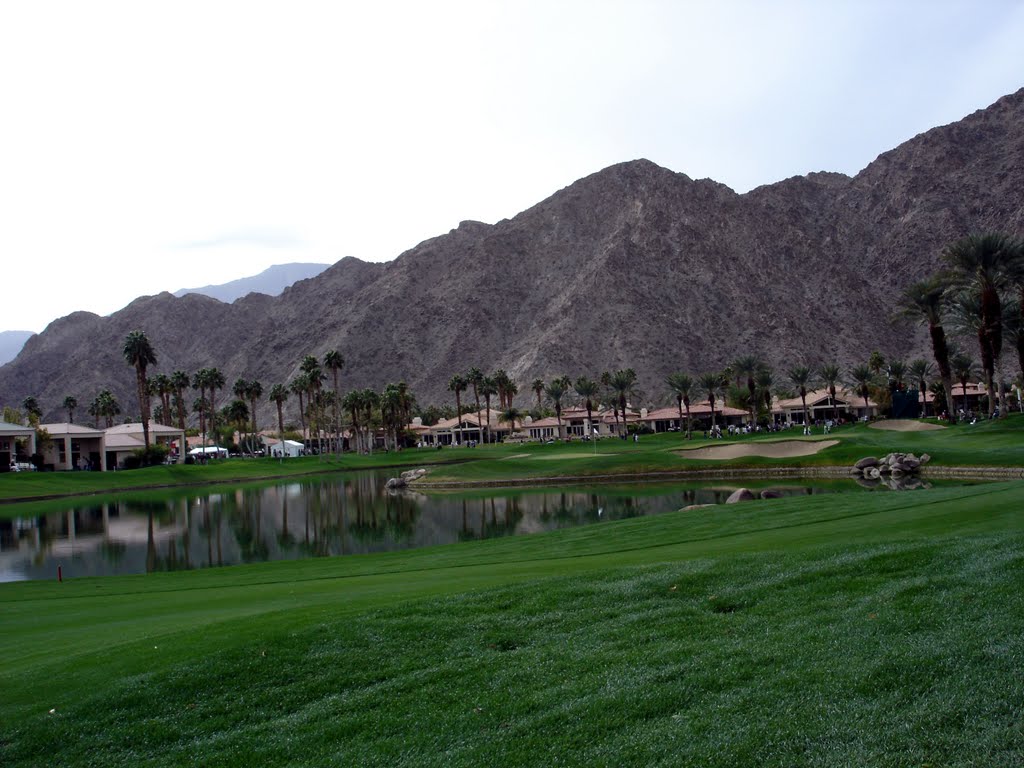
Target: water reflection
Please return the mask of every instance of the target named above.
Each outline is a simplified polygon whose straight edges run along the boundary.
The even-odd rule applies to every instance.
[[[533,533],[578,525],[662,513],[692,505],[723,503],[736,486],[697,487],[677,484],[590,488],[581,490],[497,489],[486,493],[430,495],[385,490],[386,476],[367,471],[269,487],[243,487],[222,493],[188,493],[145,500],[134,499],[88,503],[55,515],[0,521],[0,581],[55,578],[59,565],[67,577],[171,571],[274,560],[358,554],[429,546],[483,538]],[[795,485],[778,488],[784,496],[836,490],[836,483],[817,486]]]

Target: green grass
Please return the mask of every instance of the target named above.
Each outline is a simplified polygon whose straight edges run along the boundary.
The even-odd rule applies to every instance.
[[[1024,755],[1024,482],[904,493],[811,496],[639,518],[521,538],[488,540],[417,551],[133,577],[0,585],[0,762],[4,765],[503,765],[772,766],[1021,765]]]
[[[612,439],[599,441],[596,456],[591,443],[534,444],[521,446],[510,454],[498,455],[481,454],[481,460],[433,468],[426,480],[438,483],[482,482],[499,483],[505,481],[573,477],[591,477],[622,474],[651,474],[742,467],[795,467],[850,466],[868,454],[878,456],[894,451],[931,454],[933,467],[1024,467],[1024,415],[1016,414],[1004,420],[953,426],[941,431],[919,432],[896,432],[873,429],[861,424],[835,429],[828,437],[817,432],[811,440],[836,439],[840,443],[811,456],[782,459],[751,457],[725,461],[686,458],[685,449],[734,442],[753,442],[803,439],[798,430],[709,441],[700,438],[688,441],[677,433],[643,436],[639,443]]]

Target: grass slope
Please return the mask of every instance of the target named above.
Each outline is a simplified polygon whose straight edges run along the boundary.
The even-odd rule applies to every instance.
[[[1024,519],[1024,482],[906,493],[793,498],[629,520],[515,539],[499,539],[403,553],[120,578],[0,585],[0,761],[5,765],[480,765],[1019,765],[1024,757]]]

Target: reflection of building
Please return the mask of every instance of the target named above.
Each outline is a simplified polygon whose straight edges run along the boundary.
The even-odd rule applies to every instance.
[[[51,441],[42,451],[44,465],[50,465],[57,470],[106,470],[106,448],[104,431],[72,423],[54,423],[40,425],[48,433]]]
[[[35,453],[35,445],[36,433],[34,428],[4,422],[0,422],[0,472],[10,471],[11,464],[21,457],[25,460]],[[27,452],[18,453],[16,444],[19,439],[27,441]]]

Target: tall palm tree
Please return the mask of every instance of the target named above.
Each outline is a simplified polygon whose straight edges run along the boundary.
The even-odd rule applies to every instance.
[[[756,420],[755,414],[756,404],[756,385],[755,378],[759,369],[763,367],[763,363],[755,356],[747,355],[739,358],[733,362],[732,367],[733,371],[736,376],[738,381],[745,381],[749,394],[748,402],[750,410],[750,416],[751,424],[754,424]]]
[[[215,404],[216,392],[226,386],[226,379],[223,373],[216,367],[208,368],[207,388],[209,392],[209,412],[210,430],[216,435],[217,426],[216,421],[217,413]]]
[[[897,390],[903,390],[904,379],[907,369],[905,362],[898,359],[890,362],[888,372],[889,376],[895,385]]]
[[[160,422],[169,425],[172,411],[171,408],[171,396],[174,390],[170,377],[165,374],[161,373],[154,376],[152,380],[152,387],[155,395],[159,397],[163,407],[164,417]]]
[[[880,374],[886,363],[884,356],[877,349],[871,352],[867,365],[874,375],[876,376]]]
[[[908,368],[909,375],[916,381],[922,404],[922,411],[923,415],[927,415],[927,404],[928,380],[933,375],[931,363],[923,359],[915,359],[910,364]]]
[[[148,452],[150,448],[149,423],[149,403],[147,379],[146,373],[149,365],[155,365],[157,361],[156,354],[145,333],[140,330],[134,330],[127,335],[122,350],[123,356],[127,363],[135,368],[137,383],[137,391],[141,412],[141,417],[143,428],[145,450]]]
[[[253,379],[248,384],[246,394],[250,404],[251,429],[255,436],[258,432],[258,428],[256,410],[257,410],[256,401],[263,395],[263,385],[257,380]]]
[[[960,384],[962,388],[963,404],[962,408],[965,413],[967,410],[967,400],[966,389],[970,378],[976,374],[975,364],[972,358],[968,355],[964,353],[955,353],[952,360],[953,373],[956,379]]]
[[[806,366],[800,365],[790,369],[787,374],[791,382],[797,389],[801,398],[805,425],[809,425],[809,415],[806,403],[807,386],[811,379],[811,370]]]
[[[184,431],[186,427],[185,422],[187,411],[185,404],[184,391],[190,384],[190,377],[185,371],[177,370],[171,374],[171,384],[175,393],[175,408],[179,429]]]
[[[1000,291],[1009,285],[1024,254],[1024,242],[1003,233],[990,232],[966,237],[949,244],[944,251],[943,257],[950,268],[954,284],[978,294],[980,301],[978,340],[988,399],[989,416],[993,414],[995,407],[995,366],[1002,349],[1002,313]]]
[[[537,410],[540,411],[543,409],[542,397],[545,387],[545,383],[543,379],[537,378],[531,383],[531,389],[535,394],[537,402]]]
[[[546,396],[552,403],[558,424],[558,437],[560,441],[564,438],[561,416],[562,409],[561,402],[569,388],[567,377],[557,377],[547,384],[544,390]]]
[[[326,376],[317,358],[312,354],[304,356],[300,364],[300,369],[305,377],[307,388],[307,408],[309,412],[310,426],[315,427],[318,450],[318,455],[322,455],[323,451],[321,432],[323,416],[320,412],[322,401],[317,399],[316,395],[321,389]]]
[[[485,409],[488,417],[485,421],[486,431],[484,442],[491,442],[490,423],[490,415],[491,397],[498,393],[497,383],[490,377],[484,377],[480,383],[480,394],[484,396],[485,400]]]
[[[723,388],[728,382],[727,376],[719,372],[708,372],[700,375],[698,382],[699,387],[708,401],[711,411],[711,425],[713,429],[716,425],[715,405],[717,397]]]
[[[871,368],[867,365],[861,365],[854,367],[850,372],[851,380],[856,392],[864,399],[865,415],[869,417],[869,403],[868,398],[870,385],[874,378],[874,374]]]
[[[834,421],[838,416],[836,401],[836,386],[841,377],[841,372],[839,367],[834,363],[826,363],[820,368],[819,375],[829,393],[832,405],[832,417]]]
[[[352,427],[352,432],[354,443],[353,449],[358,453],[360,452],[361,435],[360,430],[359,417],[362,406],[362,390],[355,390],[347,393],[343,398],[341,404],[344,409],[349,411]]]
[[[683,418],[683,410],[685,405],[686,415],[686,436],[688,440],[691,434],[690,421],[690,396],[694,386],[693,378],[685,373],[679,372],[668,375],[666,383],[676,400],[679,413],[679,425],[682,430]]]
[[[200,418],[200,429],[203,437],[201,442],[205,448],[207,430],[206,419],[206,415],[208,411],[205,394],[209,371],[208,367],[199,370],[193,375],[191,384],[192,388],[199,390],[200,395],[197,402],[199,406],[197,410],[195,402],[192,409],[198,411]]]
[[[631,367],[623,370],[619,370],[610,375],[610,387],[614,392],[618,401],[619,409],[622,414],[622,438],[625,439],[628,431],[627,408],[628,400],[635,390],[635,385],[637,377],[635,372]]]
[[[279,430],[278,439],[284,441],[283,403],[288,399],[288,389],[283,385],[279,383],[272,386],[269,393],[269,399],[275,403],[277,411]]]
[[[466,375],[466,381],[472,388],[475,401],[478,420],[477,421],[481,442],[483,437],[481,418],[480,393],[479,388],[483,382],[484,376],[480,369],[472,367]]]
[[[332,411],[332,425],[335,438],[335,445],[340,445],[340,433],[339,410],[341,402],[341,396],[339,388],[339,372],[345,363],[344,359],[340,352],[336,350],[331,350],[324,354],[324,365],[331,373],[333,382],[334,400]]]
[[[289,386],[290,391],[298,397],[299,405],[300,422],[303,434],[303,440],[307,439],[306,430],[306,417],[304,400],[303,399],[308,389],[308,382],[306,376],[301,373],[294,377]]]
[[[901,314],[927,324],[929,331],[933,354],[945,392],[947,413],[951,419],[955,419],[952,391],[952,374],[949,349],[942,323],[947,280],[940,274],[925,280],[912,284],[904,292],[901,299]]]
[[[22,402],[22,406],[25,410],[28,417],[29,423],[33,425],[37,424],[42,414],[41,406],[40,408],[37,398],[33,396],[27,396]]]
[[[70,395],[64,398],[63,405],[64,409],[66,409],[68,413],[68,423],[74,423],[74,412],[77,407],[78,403],[76,398]]]
[[[380,395],[370,388],[362,390],[361,400],[365,416],[364,427],[367,437],[367,446],[369,452],[372,456],[374,439],[373,426],[373,420],[374,410],[380,406]]]
[[[768,414],[769,423],[773,420],[772,409],[772,390],[774,386],[774,377],[771,369],[764,365],[762,365],[755,375],[755,381],[758,392]]]
[[[244,403],[247,398],[250,382],[243,378],[239,378],[235,382],[232,388],[232,393],[236,399]],[[247,425],[244,425],[240,430],[240,442],[244,440]],[[248,420],[248,407],[247,409],[247,422]]]
[[[456,404],[456,430],[461,422],[462,411],[461,410],[461,393],[467,389],[467,382],[460,374],[454,374],[448,382],[448,390],[455,394]],[[461,430],[459,430],[459,438],[458,443],[462,442],[461,438],[462,436]]]
[[[593,400],[599,394],[600,386],[596,381],[592,380],[585,376],[577,377],[574,387],[576,392],[584,401],[587,412],[587,434],[588,438],[593,439],[594,435],[593,426]]]

